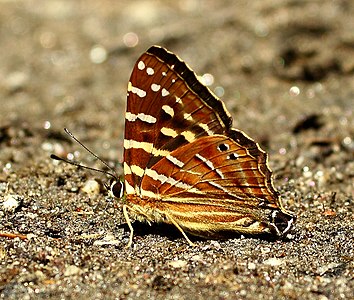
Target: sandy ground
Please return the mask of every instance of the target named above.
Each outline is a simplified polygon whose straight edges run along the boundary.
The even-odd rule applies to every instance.
[[[305,299],[354,299],[354,220],[353,216],[354,86],[354,1],[140,1],[58,1],[0,1],[0,169],[0,234],[8,233],[19,234],[16,238],[0,237],[0,299]],[[91,181],[106,182],[105,176],[51,161],[49,154],[72,155],[87,165],[102,168],[93,158],[64,134],[62,128],[67,127],[96,153],[120,170],[122,147],[126,88],[132,67],[140,54],[153,44],[165,46],[179,55],[199,74],[212,74],[214,81],[210,88],[223,98],[234,119],[234,126],[243,130],[261,144],[270,155],[270,163],[275,175],[275,184],[282,195],[284,205],[298,215],[298,221],[286,240],[273,241],[256,238],[237,237],[226,240],[196,240],[197,247],[190,247],[176,229],[167,225],[149,226],[135,221],[134,246],[126,248],[129,232],[122,214],[120,202],[109,198],[104,190],[89,190]]]

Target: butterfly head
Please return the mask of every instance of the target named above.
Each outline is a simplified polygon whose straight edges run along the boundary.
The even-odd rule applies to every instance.
[[[105,185],[105,186],[111,195],[112,197],[121,198],[124,196],[124,184],[121,180],[114,178],[112,178],[109,185]]]

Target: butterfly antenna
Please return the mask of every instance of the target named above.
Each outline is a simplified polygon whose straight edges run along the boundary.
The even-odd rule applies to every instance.
[[[111,176],[116,179],[120,178],[119,177],[115,170],[111,167],[110,168],[109,164],[92,151],[85,145],[80,141],[66,128],[64,128],[65,133],[67,134],[74,140],[89,153],[97,159],[111,171],[112,172],[109,172],[89,167],[81,165],[81,164],[62,158],[52,154],[51,158],[56,160],[60,160],[70,164],[73,165],[87,169],[100,172]]]
[[[115,179],[119,178],[115,175],[109,172],[102,170],[86,166],[74,161],[69,160],[61,157],[59,157],[53,154],[51,154],[50,157],[51,159],[59,161],[62,161],[71,165],[72,165],[86,169],[102,173],[106,175],[108,175]]]

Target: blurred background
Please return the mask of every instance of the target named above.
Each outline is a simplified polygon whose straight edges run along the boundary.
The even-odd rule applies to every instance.
[[[0,287],[0,299],[118,299],[158,298],[166,299],[353,299],[354,221],[353,217],[354,135],[354,2],[350,0],[316,1],[272,0],[268,1],[196,0],[104,0],[100,1],[34,0],[18,1],[0,0],[0,235],[5,232],[27,235],[24,240],[1,237],[0,243]],[[276,242],[253,238],[236,238],[223,241],[197,241],[197,247],[190,248],[173,227],[134,223],[135,232],[133,248],[126,249],[129,233],[120,209],[123,202],[108,200],[102,186],[91,188],[92,179],[99,175],[49,159],[51,153],[70,158],[101,169],[102,165],[64,134],[62,128],[67,127],[87,146],[121,172],[119,164],[122,160],[126,90],[131,71],[138,57],[153,44],[164,46],[174,52],[192,68],[216,95],[222,98],[234,119],[234,127],[241,129],[258,142],[270,155],[269,163],[275,174],[275,185],[282,196],[284,206],[297,214],[298,220],[287,241]]]
[[[289,134],[303,121],[309,121],[307,125],[316,127],[323,123],[325,117],[327,128],[326,137],[338,139],[351,147],[353,142],[342,127],[353,121],[354,22],[352,1],[153,1],[0,1],[0,20],[0,95],[1,99],[0,127],[25,127],[30,131],[43,129],[58,133],[64,126],[70,128],[82,140],[89,140],[95,152],[110,159],[120,159],[127,83],[135,61],[147,48],[154,44],[166,47],[181,57],[201,76],[213,91],[225,101],[235,120],[234,125],[246,132],[272,151],[284,151],[289,145]],[[269,140],[275,140],[278,144],[271,144]]]

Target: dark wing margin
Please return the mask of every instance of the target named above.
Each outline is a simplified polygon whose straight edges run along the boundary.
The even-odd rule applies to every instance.
[[[164,48],[157,46],[151,46],[146,52],[155,56],[166,64],[173,68],[176,73],[186,82],[191,91],[192,91],[202,99],[208,105],[216,111],[226,128],[231,128],[232,124],[232,118],[230,114],[227,110],[223,102],[218,98],[205,86],[198,80],[195,72],[183,61],[177,56],[173,53],[169,51]]]
[[[182,77],[192,91],[196,94],[211,107],[216,111],[221,120],[225,124],[226,134],[231,138],[241,145],[246,147],[250,154],[258,160],[261,172],[263,173],[270,189],[277,197],[280,194],[274,188],[272,180],[272,172],[268,165],[268,156],[266,152],[264,152],[256,142],[241,131],[236,129],[232,128],[232,117],[221,100],[212,94],[213,93],[197,79],[195,72],[191,70],[187,64],[174,54],[159,46],[151,46],[146,52],[155,56],[170,66],[174,66],[174,69],[178,75]]]
[[[239,144],[245,147],[251,156],[257,159],[260,172],[266,177],[266,182],[269,189],[275,196],[275,197],[279,198],[279,192],[274,188],[272,176],[272,172],[268,164],[268,154],[260,148],[259,144],[249,137],[246,134],[239,130],[232,128],[229,132],[228,136],[234,140]]]

